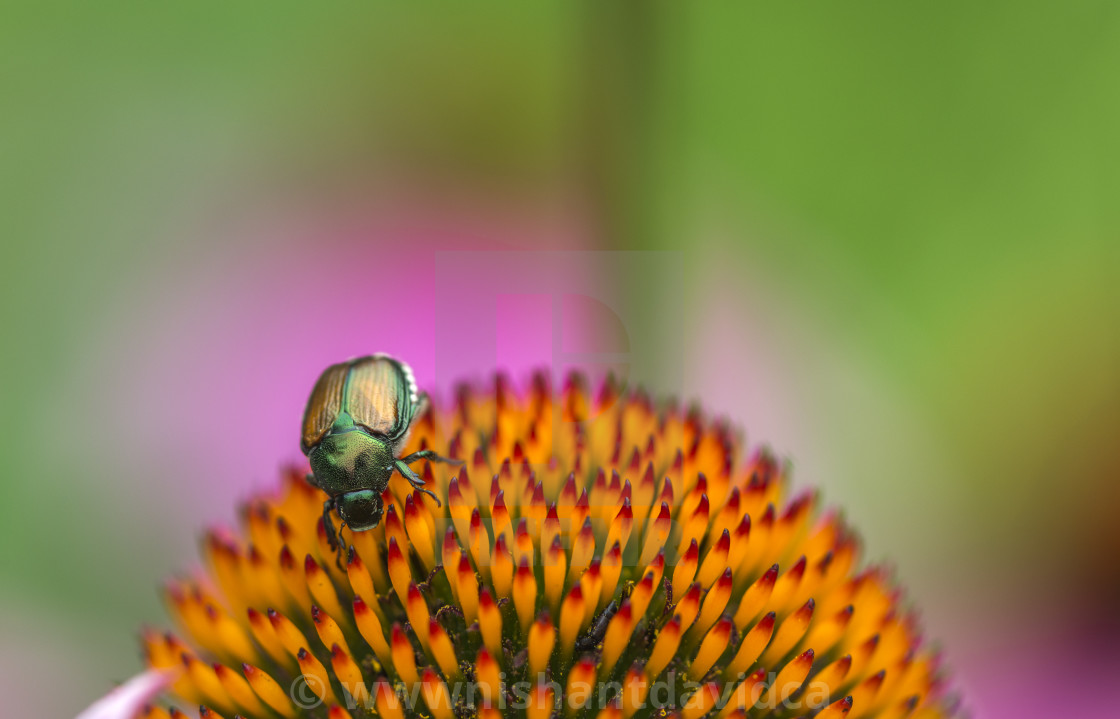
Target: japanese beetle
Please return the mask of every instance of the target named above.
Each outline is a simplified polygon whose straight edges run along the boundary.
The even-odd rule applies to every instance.
[[[428,402],[426,395],[418,393],[412,370],[404,363],[383,353],[349,360],[329,367],[321,374],[310,395],[303,419],[301,449],[308,458],[312,471],[307,480],[330,496],[323,504],[323,520],[331,548],[337,550],[341,539],[341,529],[336,533],[330,511],[336,510],[343,525],[355,532],[373,528],[380,522],[383,511],[382,496],[394,471],[400,472],[413,486],[439,502],[435,494],[423,487],[425,483],[408,465],[419,460],[455,462],[424,449],[401,458],[400,452],[407,440],[412,422]]]

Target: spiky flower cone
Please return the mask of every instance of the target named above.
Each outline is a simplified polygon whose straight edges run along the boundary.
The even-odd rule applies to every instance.
[[[898,591],[880,569],[858,569],[858,543],[835,514],[819,515],[813,494],[789,499],[782,467],[763,451],[748,455],[726,425],[604,385],[593,399],[581,377],[570,377],[559,394],[540,376],[521,394],[500,378],[486,391],[464,386],[451,406],[436,406],[415,423],[408,451],[431,447],[466,462],[463,466],[427,465],[421,474],[442,501],[441,507],[396,476],[386,492],[384,520],[369,532],[343,532],[348,548],[339,558],[330,551],[321,518],[323,494],[292,472],[277,496],[252,499],[237,534],[211,532],[203,542],[209,575],[168,584],[169,605],[184,634],[146,632],[142,640],[149,666],[179,669],[169,701],[201,705],[204,717],[486,717],[707,717],[938,717],[954,713],[940,690],[936,657],[921,648],[912,617],[899,607]],[[147,709],[147,717],[169,716],[158,706]]]

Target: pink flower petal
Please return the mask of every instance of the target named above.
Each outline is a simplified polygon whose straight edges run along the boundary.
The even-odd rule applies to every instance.
[[[178,672],[151,669],[133,677],[93,703],[76,717],[76,719],[132,719],[147,702],[173,681]]]

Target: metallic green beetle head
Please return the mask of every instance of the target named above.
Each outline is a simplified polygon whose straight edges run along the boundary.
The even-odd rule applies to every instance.
[[[354,531],[363,531],[373,528],[380,522],[383,512],[383,504],[380,494],[370,490],[358,490],[341,495],[336,498],[336,507],[344,523]]]

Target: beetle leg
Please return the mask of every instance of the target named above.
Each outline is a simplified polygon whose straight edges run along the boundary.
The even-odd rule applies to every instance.
[[[463,460],[458,460],[452,459],[438,455],[434,451],[425,449],[413,453],[404,457],[399,460],[406,464],[410,464],[416,461],[424,459],[435,462],[439,462],[451,464],[463,464]]]
[[[396,469],[408,480],[412,487],[430,496],[437,504],[437,506],[442,506],[438,497],[431,491],[425,488],[425,481],[415,473],[406,463],[406,459],[399,459],[394,462]]]
[[[335,502],[334,498],[328,498],[323,505],[323,517],[324,527],[330,549],[335,553],[336,559],[336,564],[340,569],[344,569],[342,563],[342,534],[341,527],[336,530],[331,515],[332,510],[335,509]]]
[[[330,548],[334,551],[338,550],[340,544],[339,539],[340,534],[336,529],[330,514],[334,508],[334,499],[330,498],[323,502],[323,516],[324,527]]]

